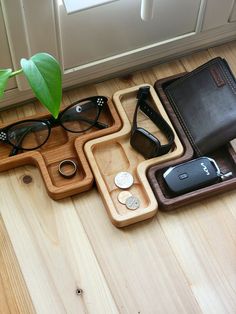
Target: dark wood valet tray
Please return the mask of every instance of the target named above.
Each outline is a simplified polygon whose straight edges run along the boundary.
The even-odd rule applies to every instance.
[[[219,182],[214,184],[191,192],[176,196],[169,191],[163,179],[163,174],[167,168],[197,157],[194,154],[193,149],[179,123],[163,90],[166,85],[184,74],[180,74],[157,81],[154,86],[178,134],[186,150],[184,155],[177,159],[150,167],[147,172],[147,177],[159,204],[160,210],[167,211],[175,209],[181,206],[189,204],[206,198],[211,196],[218,195],[219,193],[228,191],[234,189],[236,186],[236,154],[234,149],[230,143],[220,148],[207,156],[214,159],[223,173],[232,172],[232,176],[225,181]]]

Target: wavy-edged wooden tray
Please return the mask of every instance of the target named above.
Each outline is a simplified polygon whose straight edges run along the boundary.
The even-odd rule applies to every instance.
[[[53,199],[57,200],[88,190],[93,186],[94,178],[87,160],[84,153],[84,144],[88,141],[95,138],[116,132],[122,128],[122,122],[112,101],[110,99],[102,112],[98,121],[108,124],[110,127],[100,130],[93,128],[86,132],[79,135],[75,133],[68,132],[60,126],[52,128],[50,137],[46,143],[40,148],[36,150],[24,152],[14,156],[8,157],[12,147],[4,144],[0,144],[0,154],[1,158],[0,163],[0,172],[8,170],[20,166],[33,164],[39,168],[46,186],[47,192]],[[66,159],[73,160],[77,165],[78,169],[74,177],[68,179],[61,176],[58,171],[59,162]],[[38,114],[33,116],[27,117],[27,119],[44,119],[49,115],[42,115]],[[5,126],[1,124],[1,128]],[[15,120],[10,123],[16,122]]]
[[[147,83],[137,86],[116,92],[113,97],[115,104],[123,123],[123,127],[119,132],[90,141],[85,144],[85,152],[91,166],[99,190],[109,215],[113,224],[120,228],[154,216],[158,208],[158,204],[146,177],[146,171],[151,165],[174,159],[179,157],[183,154],[184,150],[183,146],[172,125],[153,87]],[[136,95],[139,88],[146,85],[150,86],[150,101],[154,107],[172,127],[175,134],[175,140],[172,151],[165,155],[157,157],[147,160],[132,148],[129,141],[134,110],[136,106]],[[127,171],[133,175],[134,179],[134,183],[128,190],[140,199],[140,207],[135,210],[130,210],[118,201],[117,196],[122,190],[115,186],[114,179],[117,173],[122,171]],[[153,124],[148,117],[142,115],[137,117],[139,126],[143,127],[160,139],[161,143],[167,142],[165,136]]]

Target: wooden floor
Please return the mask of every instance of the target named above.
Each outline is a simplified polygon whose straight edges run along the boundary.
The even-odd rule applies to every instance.
[[[56,202],[48,197],[39,171],[33,166],[19,168],[0,174],[0,313],[40,313],[44,314],[65,313],[132,313],[185,314],[198,313],[212,314],[223,313],[236,313],[236,191],[230,192],[184,207],[177,211],[169,214],[159,212],[153,219],[119,230],[111,224],[99,195],[95,188],[88,192]],[[102,94],[111,97],[115,91],[142,83],[154,84],[155,80],[186,70],[190,71],[201,64],[216,56],[225,57],[236,75],[236,41],[213,48],[135,73],[125,78],[117,78],[101,83],[84,87],[65,93],[63,103],[94,94]],[[1,113],[1,122],[9,122],[17,117],[21,118],[45,110],[37,104],[30,104],[15,110],[9,110]],[[26,174],[31,176],[33,180],[28,184],[23,183],[22,178]]]

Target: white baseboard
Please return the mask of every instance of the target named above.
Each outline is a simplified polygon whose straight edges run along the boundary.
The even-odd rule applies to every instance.
[[[63,88],[68,88],[77,85],[83,85],[87,83],[96,82],[112,77],[119,73],[120,74],[144,68],[145,66],[149,66],[181,56],[191,52],[224,43],[236,39],[236,23],[230,23],[226,25],[212,30],[199,33],[194,33],[188,34],[137,49],[121,54],[74,68],[65,71],[63,82]],[[0,102],[0,108],[8,107],[14,104],[24,102],[34,97],[31,91],[18,91],[18,89],[13,89],[6,92],[4,98]]]

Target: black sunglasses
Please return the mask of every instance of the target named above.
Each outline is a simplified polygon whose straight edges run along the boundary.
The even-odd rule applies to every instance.
[[[48,119],[36,120],[38,119],[20,121],[0,129],[0,141],[13,146],[13,148],[9,156],[16,155],[19,150],[34,150],[45,144],[49,137],[51,132],[51,128],[55,127],[60,125],[62,127],[67,131],[74,133],[82,133],[94,127],[101,129],[108,128],[107,124],[98,121],[100,115],[104,107],[107,103],[108,99],[103,96],[95,96],[86,98],[73,103],[61,112],[56,120],[52,115]]]

